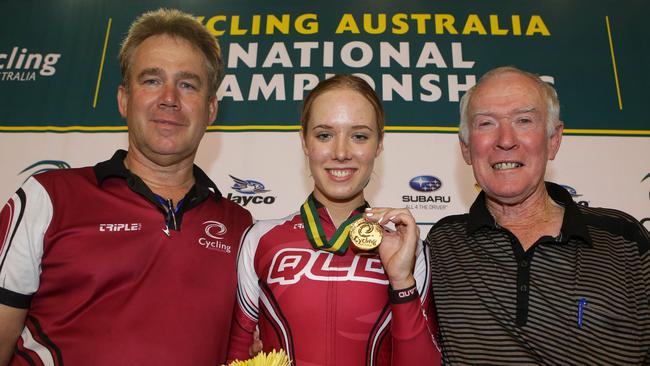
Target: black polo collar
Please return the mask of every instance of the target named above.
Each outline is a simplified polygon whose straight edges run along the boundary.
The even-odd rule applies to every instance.
[[[586,226],[583,215],[569,193],[564,188],[557,184],[550,182],[545,182],[546,189],[550,197],[557,203],[564,207],[564,213],[560,236],[557,242],[564,243],[568,242],[570,238],[576,238],[580,239],[588,246],[592,247],[592,241]],[[499,227],[494,218],[487,208],[485,192],[483,190],[478,196],[470,208],[467,226],[467,234],[471,235],[479,229],[483,227],[497,228]]]
[[[113,177],[126,179],[128,185],[133,191],[143,194],[149,198],[153,194],[143,181],[136,175],[131,173],[125,166],[123,162],[128,152],[124,150],[117,150],[109,160],[99,163],[94,166],[94,172],[96,176],[98,185],[101,187],[106,179]],[[222,198],[222,194],[212,180],[197,166],[193,164],[193,171],[195,183],[188,193],[186,197],[190,199],[190,204],[201,201],[208,196],[210,192],[214,193],[214,199],[218,200]]]

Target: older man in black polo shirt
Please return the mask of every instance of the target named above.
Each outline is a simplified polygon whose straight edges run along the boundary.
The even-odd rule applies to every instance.
[[[555,89],[534,75],[509,66],[489,71],[461,100],[460,144],[464,160],[472,166],[476,180],[483,189],[467,214],[448,217],[437,223],[428,234],[428,242],[432,249],[432,288],[437,309],[444,363],[453,364],[609,364],[629,365],[650,364],[650,233],[636,220],[621,211],[578,206],[562,187],[544,180],[547,161],[554,159],[562,139],[563,124],[559,119],[559,103]]]

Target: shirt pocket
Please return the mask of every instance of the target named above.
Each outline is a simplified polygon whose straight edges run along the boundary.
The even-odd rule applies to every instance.
[[[587,349],[589,353],[608,353],[614,350],[620,359],[634,363],[642,360],[644,354],[641,339],[641,326],[643,314],[648,314],[648,305],[638,304],[633,301],[623,302],[619,299],[591,299],[583,306],[581,326],[577,326],[577,337],[583,347]],[[576,315],[580,318],[580,314]]]

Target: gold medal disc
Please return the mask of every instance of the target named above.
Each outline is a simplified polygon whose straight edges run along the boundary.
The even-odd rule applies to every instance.
[[[371,250],[379,246],[382,240],[383,234],[383,229],[379,224],[367,221],[363,217],[356,220],[352,223],[350,225],[349,237],[353,244],[358,248],[362,250]]]

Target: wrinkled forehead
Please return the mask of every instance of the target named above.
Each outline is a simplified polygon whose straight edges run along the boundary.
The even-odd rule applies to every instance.
[[[131,59],[131,66],[151,67],[151,64],[160,63],[174,63],[188,67],[197,65],[201,67],[198,71],[207,73],[208,62],[207,58],[200,48],[189,40],[181,36],[163,33],[150,36],[143,40],[134,50]]]
[[[492,76],[488,79],[483,81],[478,85],[471,98],[468,108],[471,115],[478,111],[483,111],[498,110],[503,112],[508,109],[519,110],[523,108],[533,108],[542,112],[546,110],[545,99],[541,87],[538,83],[527,76],[512,72]]]

